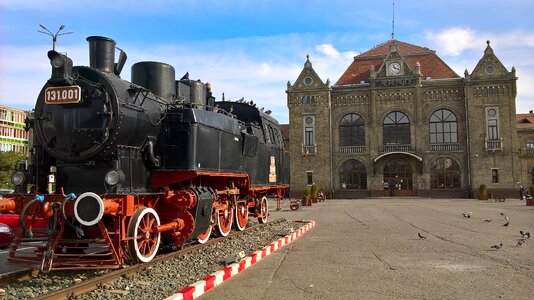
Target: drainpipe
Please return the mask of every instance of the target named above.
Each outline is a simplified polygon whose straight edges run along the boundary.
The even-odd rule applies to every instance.
[[[468,198],[472,187],[471,188],[472,177],[471,171],[470,149],[471,149],[470,144],[469,133],[469,129],[468,98],[469,100],[468,94],[469,88],[468,90],[469,80],[469,75],[467,69],[466,69],[464,73],[465,78],[463,79],[465,80],[464,91],[465,99],[464,103],[465,111],[464,109],[465,119],[466,144],[467,164],[467,171],[468,177],[467,175],[468,185]]]
[[[333,150],[332,123],[332,118],[331,97],[331,93],[330,82],[328,78],[327,81],[328,100],[329,120],[329,133],[330,141],[329,145],[330,149],[330,182],[331,198],[334,198],[334,194],[333,175],[333,157],[334,155]]]

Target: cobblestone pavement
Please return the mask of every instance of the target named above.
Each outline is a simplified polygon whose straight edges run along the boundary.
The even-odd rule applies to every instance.
[[[205,294],[201,299],[439,299],[534,299],[534,237],[526,240],[522,246],[516,246],[521,238],[520,230],[534,233],[534,207],[526,207],[524,201],[509,199],[505,202],[490,202],[471,199],[376,198],[361,200],[331,200],[297,211],[290,211],[287,199],[283,202],[281,211],[274,211],[275,203],[270,201],[271,218],[284,217],[290,219],[313,219],[317,221],[316,227],[293,243],[289,244],[227,282]],[[496,249],[491,246],[502,242],[502,248]],[[427,238],[422,240],[418,234]]]

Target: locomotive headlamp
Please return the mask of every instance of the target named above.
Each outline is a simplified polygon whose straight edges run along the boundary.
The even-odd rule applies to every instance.
[[[91,226],[97,224],[101,219],[103,215],[104,211],[104,204],[102,199],[96,194],[92,192],[87,192],[80,195],[76,200],[74,206],[74,212],[76,220],[83,225],[87,226]]]
[[[120,170],[113,169],[113,170],[108,171],[105,176],[105,181],[107,185],[113,186],[123,181],[125,177],[124,173]]]
[[[66,62],[66,56],[63,55],[53,50],[48,52],[48,56],[50,60],[51,66],[54,68],[59,68],[63,66]]]
[[[62,80],[67,80],[67,84],[71,84],[72,72],[72,64],[73,66],[72,60],[65,55],[58,52],[54,50],[50,50],[48,53],[48,58],[50,59],[50,63],[52,67],[52,78],[57,80],[58,78]]]
[[[22,185],[25,182],[26,176],[25,172],[18,170],[14,172],[13,172],[11,176],[11,181],[13,185],[18,186]]]

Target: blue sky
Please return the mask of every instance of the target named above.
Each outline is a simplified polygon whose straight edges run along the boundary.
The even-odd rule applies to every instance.
[[[121,77],[130,79],[130,68],[133,63],[148,60],[165,62],[174,66],[177,78],[189,71],[191,78],[212,82],[215,97],[220,99],[223,91],[227,99],[235,100],[243,97],[273,111],[273,115],[282,123],[288,123],[285,89],[288,81],[294,82],[301,70],[308,54],[315,69],[324,82],[328,77],[334,84],[350,64],[354,56],[390,39],[392,28],[392,1],[336,1],[310,0],[306,1],[184,0],[129,1],[125,0],[60,1],[56,0],[1,0],[0,5],[0,104],[25,109],[33,108],[38,93],[50,74],[50,66],[46,54],[51,47],[51,38],[37,32],[41,23],[54,32],[64,23],[66,30],[75,33],[59,37],[57,50],[68,53],[76,65],[88,65],[87,36],[98,35],[113,38],[128,55],[128,60]],[[534,0],[489,1],[476,0],[420,1],[397,0],[395,4],[395,32],[398,40],[433,49],[461,77],[466,69],[471,72],[482,56],[488,39],[499,60],[510,70],[515,65],[518,79],[517,113],[526,112],[534,108]]]

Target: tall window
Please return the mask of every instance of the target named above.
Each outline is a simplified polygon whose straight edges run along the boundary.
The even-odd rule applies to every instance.
[[[384,145],[410,144],[410,122],[407,116],[403,112],[395,111],[388,114],[385,118],[383,124],[383,140]]]
[[[364,165],[359,160],[352,159],[343,163],[340,169],[340,182],[341,188],[354,189],[367,189],[367,184],[366,169]]]
[[[340,146],[365,146],[365,129],[363,120],[360,115],[352,113],[346,115],[341,119],[339,127],[339,134]]]
[[[307,185],[313,185],[313,171],[307,171]]]
[[[440,109],[433,113],[430,119],[429,125],[430,139],[430,143],[457,143],[457,120],[455,115],[450,111],[446,109]]]
[[[431,185],[431,189],[460,189],[460,170],[458,164],[453,160],[449,158],[438,158],[431,164],[430,169]]]
[[[487,131],[487,139],[490,140],[498,140],[499,138],[499,132],[498,123],[499,119],[498,112],[498,108],[494,107],[489,107],[491,108],[486,108]]]
[[[494,168],[495,169],[491,169],[492,179],[492,183],[499,183],[499,176],[498,169]]]
[[[304,146],[313,146],[315,145],[314,136],[314,116],[304,116]]]

